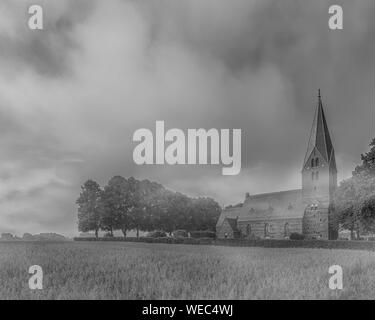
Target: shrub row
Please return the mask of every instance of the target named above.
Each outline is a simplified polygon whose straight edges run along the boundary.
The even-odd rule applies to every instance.
[[[262,247],[285,248],[314,248],[337,249],[351,249],[375,251],[375,242],[371,241],[361,241],[339,240],[312,240],[264,239],[251,240],[247,239],[218,239],[214,240],[211,238],[187,238],[179,237],[181,238],[163,237],[158,238],[146,237],[127,237],[97,238],[92,238],[76,237],[74,241],[116,241],[135,242],[158,243],[183,244],[208,244],[229,246],[252,247]]]
[[[213,244],[214,240],[211,238],[195,238],[181,237],[177,238],[167,237],[138,237],[140,238],[132,237],[125,237],[127,238],[122,237],[102,238],[97,238],[99,239],[93,238],[77,237],[73,239],[76,241],[112,241],[135,242],[158,243],[182,244]]]
[[[215,239],[216,237],[216,233],[212,231],[191,231],[190,234],[191,237],[194,238],[208,238]]]
[[[218,239],[214,241],[216,245],[234,246],[255,247],[262,247],[285,248],[313,248],[336,249],[349,249],[362,250],[375,251],[375,243],[371,241],[361,241],[339,240],[300,240],[278,239],[261,239],[257,240],[237,239]]]

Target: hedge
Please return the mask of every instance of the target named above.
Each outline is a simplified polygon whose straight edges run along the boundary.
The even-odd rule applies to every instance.
[[[147,235],[147,237],[158,238],[167,237],[167,234],[163,231],[151,231],[153,232],[149,232]]]
[[[305,238],[306,237],[302,234],[298,233],[291,233],[289,237],[290,240],[304,240]]]
[[[160,237],[156,238],[150,237],[138,237],[140,238],[132,237],[125,237],[101,238],[77,237],[73,241],[111,241],[134,242],[157,243],[181,244],[213,244],[214,240],[210,238],[197,238],[181,237],[177,238],[167,237]]]
[[[362,250],[375,251],[375,243],[371,241],[367,241],[335,240],[300,240],[278,239],[269,239],[251,240],[243,239],[245,240],[237,239],[215,239],[215,245],[233,246],[252,247],[261,247],[284,248],[312,248],[335,249],[347,249]]]
[[[176,230],[172,232],[172,236],[175,238],[183,238],[188,237],[188,232],[185,230]]]
[[[134,242],[157,243],[180,244],[199,244],[229,246],[250,247],[295,248],[314,248],[337,249],[349,249],[362,250],[375,251],[375,241],[329,240],[300,240],[278,239],[259,239],[255,240],[245,239],[217,239],[215,240],[211,238],[178,238],[164,237],[160,238],[140,237],[139,238],[133,237],[129,237],[97,238],[92,238],[76,237],[74,241],[113,241]]]
[[[212,231],[191,231],[190,234],[191,237],[194,238],[210,238],[215,239],[216,237],[216,233]]]

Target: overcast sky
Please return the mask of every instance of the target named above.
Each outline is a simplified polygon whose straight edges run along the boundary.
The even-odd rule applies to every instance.
[[[77,234],[75,201],[79,194],[81,184],[88,178],[96,179],[102,186],[114,175],[133,176],[157,181],[169,188],[194,196],[211,196],[222,205],[233,204],[243,200],[245,192],[256,193],[300,188],[300,172],[317,101],[317,89],[321,88],[326,116],[336,153],[339,179],[348,177],[375,133],[375,66],[375,4],[373,0],[348,1],[246,0],[133,0],[90,0],[28,1],[0,0],[0,231],[17,233],[56,232],[72,235]],[[236,176],[221,176],[221,166],[136,166],[131,156],[135,145],[132,141],[133,132],[142,127],[154,130],[156,120],[164,120],[167,128],[242,128],[242,172]],[[44,9],[44,31],[32,31],[27,28],[28,8],[30,4],[41,4]],[[328,7],[333,4],[342,4],[344,12],[344,30],[331,31],[328,27]]]

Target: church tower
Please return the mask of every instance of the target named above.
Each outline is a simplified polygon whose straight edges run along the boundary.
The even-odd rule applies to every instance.
[[[303,220],[303,232],[308,238],[337,239],[337,229],[332,221],[332,217],[334,208],[333,201],[333,195],[337,186],[337,173],[334,150],[330,136],[323,109],[322,100],[319,89],[318,103],[316,109],[307,149],[302,170],[302,196],[305,209]]]

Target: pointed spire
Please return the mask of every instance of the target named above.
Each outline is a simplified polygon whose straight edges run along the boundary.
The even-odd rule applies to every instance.
[[[327,124],[323,109],[323,107],[320,88],[318,91],[318,104],[316,109],[312,127],[308,144],[308,146],[304,162],[304,168],[313,150],[316,149],[321,155],[327,163],[330,163],[332,158],[334,162],[334,151]]]

